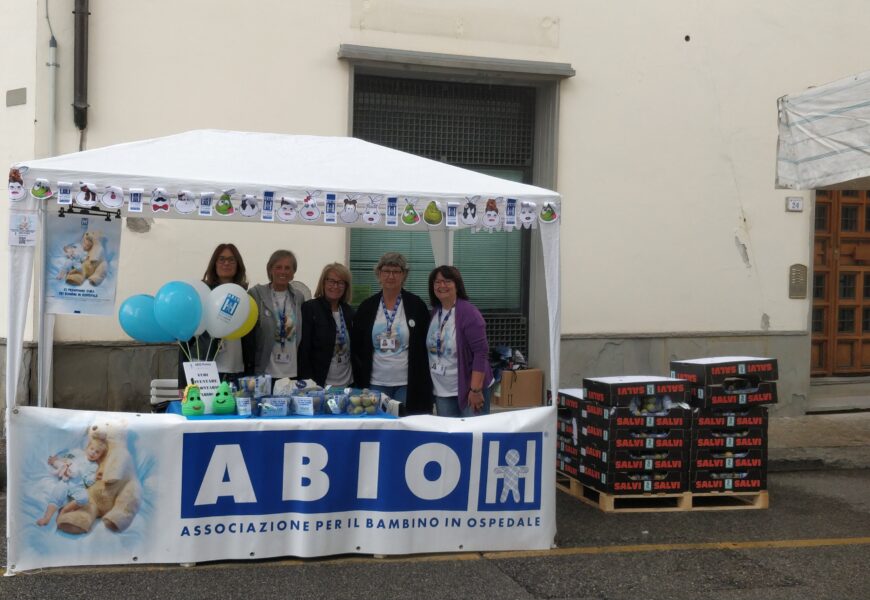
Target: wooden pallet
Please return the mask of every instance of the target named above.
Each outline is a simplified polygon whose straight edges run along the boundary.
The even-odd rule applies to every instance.
[[[727,510],[766,509],[769,505],[768,491],[746,492],[730,492],[657,494],[616,495],[603,492],[583,484],[575,479],[561,475],[557,476],[556,487],[571,496],[604,512],[613,513],[637,512],[700,511]]]

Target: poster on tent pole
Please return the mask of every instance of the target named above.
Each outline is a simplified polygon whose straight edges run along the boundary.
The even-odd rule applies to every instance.
[[[62,217],[50,212],[46,217],[46,245],[45,270],[46,312],[57,314],[75,314],[108,316],[114,313],[121,231],[121,220],[116,218],[107,221],[105,217],[91,215],[67,213]]]
[[[367,417],[187,419],[179,415],[96,412],[19,406],[10,417],[7,500],[9,528],[7,564],[11,573],[47,567],[118,564],[173,563],[258,559],[282,556],[314,557],[341,554],[401,554],[550,549],[555,536],[555,407],[541,407],[466,419],[420,416],[399,419]]]

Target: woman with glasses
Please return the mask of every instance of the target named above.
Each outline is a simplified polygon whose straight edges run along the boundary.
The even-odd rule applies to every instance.
[[[187,345],[190,349],[190,358],[194,360],[215,360],[221,380],[235,382],[238,377],[242,375],[245,367],[241,340],[213,340],[208,333],[203,334],[190,340]],[[233,243],[221,243],[214,250],[202,279],[211,290],[224,283],[233,283],[247,289],[248,285],[245,266],[239,251]],[[180,350],[178,375],[179,383],[186,381],[182,363],[189,359]]]
[[[355,385],[381,392],[402,403],[404,414],[432,414],[431,384],[426,349],[426,336],[429,324],[429,311],[424,301],[418,296],[402,288],[408,274],[407,260],[400,253],[388,252],[382,256],[374,270],[382,290],[364,301],[358,306],[351,337],[351,352]]]
[[[291,285],[297,269],[297,261],[295,256],[290,250],[276,250],[270,257],[267,263],[267,275],[270,283],[257,285],[251,289],[250,294],[256,303],[259,311],[257,323],[252,331],[243,338],[243,345],[246,349],[245,356],[245,372],[252,375],[269,374],[275,380],[288,377],[295,379],[297,375],[297,352],[301,337],[301,307],[305,299],[302,292]]]
[[[433,309],[427,337],[427,347],[437,414],[448,417],[467,417],[489,413],[489,390],[493,377],[489,361],[489,350],[484,319],[478,309],[469,301],[460,272],[455,267],[446,265],[435,268],[429,275],[429,295]]]
[[[314,298],[304,303],[301,308],[302,332],[298,358],[298,378],[303,379],[311,379],[321,386],[348,386],[352,380],[352,373],[350,357],[350,334],[353,324],[354,312],[349,303],[351,296],[351,273],[345,266],[339,263],[325,265],[315,291]]]

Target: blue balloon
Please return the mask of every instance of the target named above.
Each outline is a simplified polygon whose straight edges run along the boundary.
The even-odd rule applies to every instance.
[[[189,340],[198,329],[202,315],[202,304],[197,290],[188,283],[181,281],[170,281],[161,287],[155,296],[154,303],[154,313],[157,323],[176,340],[182,341]]]
[[[174,341],[175,338],[162,328],[157,322],[154,315],[154,297],[143,294],[128,297],[121,305],[118,316],[120,324],[125,333],[137,341],[152,343],[162,343]]]

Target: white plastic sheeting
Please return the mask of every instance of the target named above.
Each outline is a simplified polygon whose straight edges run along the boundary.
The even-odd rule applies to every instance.
[[[778,100],[779,118],[779,133],[776,184],[777,188],[812,189],[841,184],[870,176],[870,71],[795,94],[784,96]],[[856,182],[850,186],[861,190],[867,187],[867,182]]]

